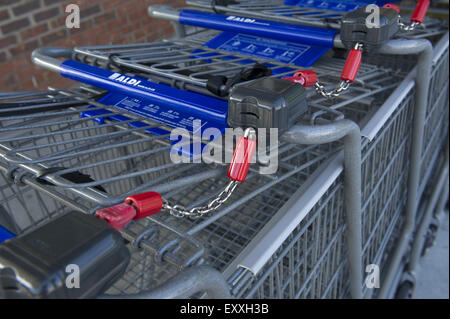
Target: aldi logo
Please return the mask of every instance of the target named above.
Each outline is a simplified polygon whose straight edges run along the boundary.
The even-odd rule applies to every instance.
[[[113,73],[112,75],[107,78],[126,84],[130,85],[135,86],[139,85],[141,82],[140,80],[135,79],[131,77],[128,77],[119,73]]]
[[[246,23],[253,23],[257,21],[254,19],[247,18],[234,16],[230,16],[226,18],[226,20],[231,21],[241,22]]]

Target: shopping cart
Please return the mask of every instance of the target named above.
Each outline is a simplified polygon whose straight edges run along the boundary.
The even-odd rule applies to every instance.
[[[375,2],[373,1],[346,1],[332,2],[330,3],[313,1],[312,5],[304,1],[292,1],[287,1],[273,0],[261,1],[257,0],[253,1],[235,1],[223,2],[219,4],[209,0],[187,0],[186,4],[211,12],[215,12],[223,14],[234,14],[244,16],[288,23],[336,29],[340,29],[342,16],[347,12],[357,8]],[[429,37],[431,33],[441,34],[446,32],[440,26],[442,21],[438,19],[427,16],[423,22],[422,27],[416,28],[412,34],[402,34],[402,37],[412,38],[425,37]],[[415,8],[407,8],[407,14],[402,14],[402,21],[406,24]],[[377,1],[377,5],[382,6],[390,1]],[[342,9],[332,6],[337,4],[341,4]],[[432,6],[428,12],[434,12],[435,10]],[[168,19],[163,14],[159,17]],[[397,1],[391,1],[397,3]]]
[[[120,234],[130,242],[131,260],[126,273],[107,293],[115,295],[137,294],[164,283],[185,268],[207,264],[223,273],[234,297],[285,298],[340,298],[349,296],[349,252],[352,248],[346,238],[350,225],[348,204],[352,202],[359,190],[352,188],[351,159],[346,157],[346,169],[343,175],[343,157],[352,154],[338,140],[344,135],[341,131],[335,142],[315,140],[308,146],[296,144],[288,135],[280,140],[279,169],[275,175],[261,175],[254,169],[225,205],[212,215],[199,220],[181,219],[163,213],[130,223]],[[70,90],[51,88],[45,92],[30,92],[2,95],[2,101],[8,103],[0,119],[1,131],[2,207],[8,212],[6,224],[17,235],[50,218],[73,209],[90,214],[103,207],[120,203],[126,196],[149,190],[158,191],[168,198],[189,208],[206,203],[220,192],[227,181],[224,167],[221,163],[188,165],[171,163],[169,154],[170,144],[166,137],[147,134],[148,127],[168,129],[160,124],[126,112],[127,120],[110,120],[115,115],[124,115],[121,111],[97,101],[104,91],[87,84]],[[374,63],[364,63],[354,84],[349,91],[333,100],[324,99],[308,89],[309,109],[302,122],[305,126],[319,128],[330,122],[341,123],[349,118],[361,126],[362,143],[344,143],[361,147],[362,250],[363,264],[379,264],[382,275],[389,262],[390,253],[407,215],[402,214],[407,202],[407,182],[410,163],[410,139],[416,128],[412,126],[417,86],[413,59],[394,69],[388,60],[379,62],[374,58]],[[270,65],[276,76],[288,75],[298,70],[297,66],[206,48],[202,45],[218,33],[204,31],[184,39],[147,44],[74,48],[70,54],[75,60],[115,71],[125,72],[207,95],[212,95],[206,87],[208,75],[232,76],[247,67],[239,62],[245,60]],[[420,149],[422,166],[418,199],[426,187],[432,173],[439,171],[440,156],[448,129],[448,100],[446,75],[448,71],[448,33],[437,41],[433,53],[433,69],[425,119],[425,149]],[[321,58],[314,67],[322,81],[332,84],[337,82],[344,61],[329,54]],[[108,111],[101,126],[90,117],[81,116],[89,105],[91,110]],[[193,284],[186,279],[199,276],[192,272],[172,279],[182,286]],[[147,296],[169,296],[168,289],[159,289],[159,293]],[[373,290],[362,287],[365,296],[372,296]],[[129,126],[134,121],[144,122],[144,127]],[[403,267],[395,265],[396,275],[402,273]],[[399,276],[387,288],[395,289]],[[213,279],[210,286],[218,285]]]

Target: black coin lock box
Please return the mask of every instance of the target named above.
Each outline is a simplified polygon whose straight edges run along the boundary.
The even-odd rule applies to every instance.
[[[230,94],[228,106],[228,117],[227,122],[230,127],[255,128],[277,128],[280,135],[296,123],[307,110],[306,95],[305,88],[299,84],[285,80],[276,78],[261,78],[250,82],[246,82],[235,86],[232,90]]]
[[[33,231],[6,241],[0,247],[0,269],[10,267],[16,274],[16,279],[26,290],[31,297],[40,298],[93,298],[107,290],[124,273],[130,258],[130,253],[119,233],[110,227],[108,223],[91,215],[87,215],[75,212],[71,212],[60,217],[49,221]],[[79,270],[79,288],[73,286],[76,274]]]
[[[352,49],[356,43],[361,43],[365,52],[371,53],[376,52],[377,49],[391,39],[394,34],[398,32],[398,12],[391,8],[379,8],[379,27],[373,24],[377,21],[373,18],[374,14],[373,10],[366,10],[367,7],[362,7],[354,11],[345,14],[342,19],[340,37],[344,45],[348,49]]]

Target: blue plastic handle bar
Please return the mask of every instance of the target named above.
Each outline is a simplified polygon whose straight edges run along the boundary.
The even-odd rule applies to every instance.
[[[296,5],[301,1],[299,0],[285,0],[284,5],[292,5],[292,6]]]
[[[5,228],[0,225],[0,243],[4,242],[6,240],[15,237],[15,234],[14,234]]]
[[[309,8],[313,8],[325,10],[338,11],[351,11],[356,9],[362,7],[366,6],[370,4],[375,4],[379,6],[383,6],[387,3],[391,3],[398,2],[398,0],[344,0],[327,1],[319,0],[285,0],[284,5],[305,7]]]
[[[179,23],[200,27],[259,36],[276,40],[288,41],[293,42],[332,48],[334,39],[337,31],[329,29],[283,23],[236,16],[224,15],[192,10],[181,10],[179,18]]]
[[[219,124],[226,125],[226,120],[228,108],[228,104],[226,101],[200,94],[181,90],[165,85],[151,82],[141,78],[128,76],[82,63],[72,60],[66,60],[61,65],[60,74],[65,77],[84,83],[92,85],[105,90],[144,100],[150,103],[153,103],[161,107],[182,112],[207,122],[214,122]]]

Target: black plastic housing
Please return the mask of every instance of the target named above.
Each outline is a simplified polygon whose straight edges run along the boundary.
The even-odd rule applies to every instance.
[[[104,292],[124,273],[130,258],[130,253],[119,233],[110,227],[108,223],[91,215],[87,215],[75,212],[71,212],[49,221],[33,231],[6,241],[0,247],[0,269],[8,267],[13,268],[18,281],[31,297],[40,298],[93,298]],[[71,274],[66,272],[66,268],[70,263],[79,266],[80,284],[79,288],[67,288],[65,279]]]
[[[253,81],[240,84],[235,86],[232,90],[230,94],[228,106],[228,117],[227,122],[230,127],[255,128],[278,128],[279,136],[296,123],[307,110],[306,95],[305,88],[299,84],[285,80],[276,78],[262,78]]]
[[[379,27],[373,27],[369,28],[367,24],[367,17],[373,13],[370,10],[366,13],[366,7],[362,7],[354,11],[345,14],[342,19],[340,37],[344,45],[348,49],[352,49],[357,42],[363,44],[363,49],[365,52],[372,53],[376,52],[378,48],[390,40],[394,34],[398,32],[398,13],[394,9],[388,8],[379,8],[380,16],[379,23]]]

